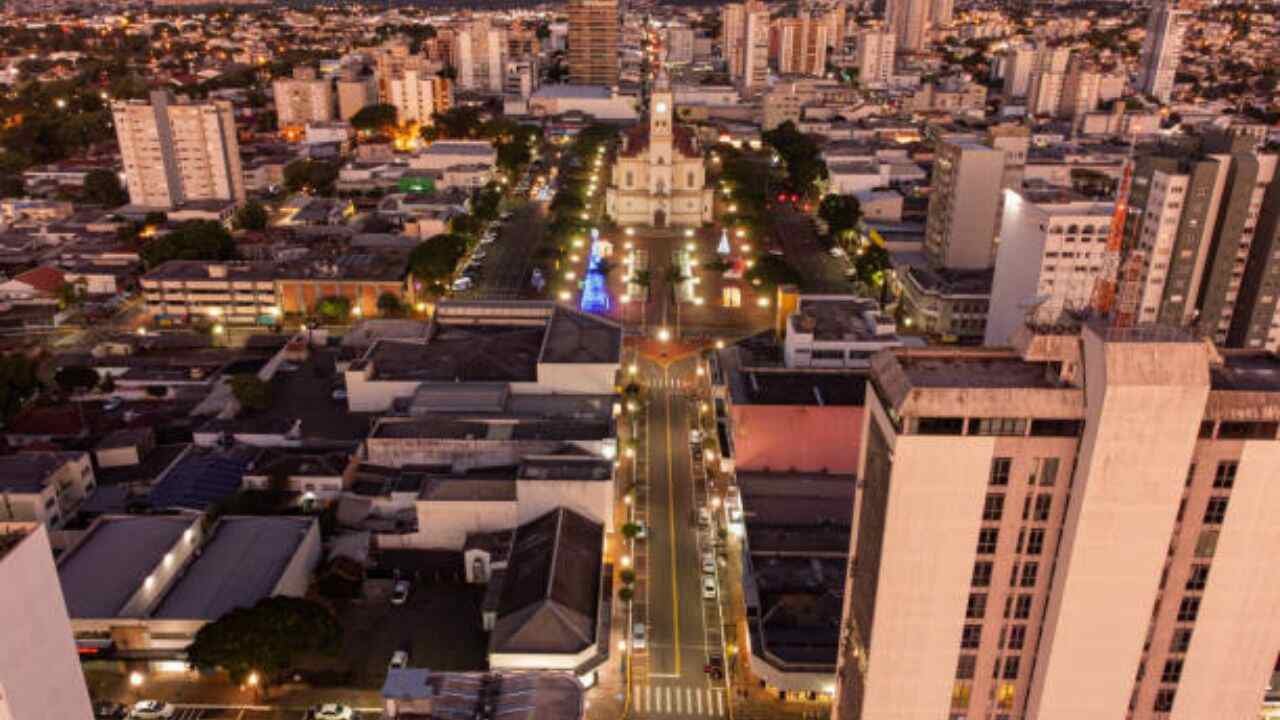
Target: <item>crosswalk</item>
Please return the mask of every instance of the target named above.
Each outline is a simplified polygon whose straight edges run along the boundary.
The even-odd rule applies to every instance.
[[[725,701],[723,689],[682,685],[646,684],[636,686],[634,690],[634,711],[642,717],[669,715],[693,717],[723,717],[725,713]]]

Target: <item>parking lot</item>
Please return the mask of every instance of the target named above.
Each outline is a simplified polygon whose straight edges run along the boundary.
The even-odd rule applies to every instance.
[[[308,710],[300,708],[270,708],[259,706],[232,706],[220,707],[198,706],[184,706],[178,705],[171,720],[306,720],[310,715]],[[358,712],[358,719],[363,720],[377,720],[382,717],[382,713],[369,707]]]

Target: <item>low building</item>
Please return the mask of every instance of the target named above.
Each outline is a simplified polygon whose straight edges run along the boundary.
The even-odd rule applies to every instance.
[[[274,278],[274,264],[258,262],[218,262],[183,260],[170,260],[143,275],[141,282],[148,314],[158,321],[189,322],[198,319],[210,319],[243,324],[274,324],[278,318],[279,305]]]
[[[636,97],[626,95],[620,95],[607,86],[547,84],[537,89],[528,100],[528,114],[535,117],[554,117],[573,112],[581,113],[592,117],[599,121],[614,122],[635,121],[638,117]]]
[[[314,312],[318,301],[324,298],[335,297],[345,298],[350,302],[352,314],[357,317],[374,317],[380,314],[379,299],[384,295],[391,295],[402,305],[412,305],[411,283],[405,282],[408,275],[408,257],[406,253],[380,252],[376,253],[349,253],[334,257],[322,257],[314,256],[278,266],[273,274],[281,313],[305,315]]]
[[[492,168],[496,166],[497,151],[489,141],[444,140],[433,143],[410,158],[409,167],[413,169],[442,170],[455,166],[481,164]]]
[[[586,702],[582,687],[573,676],[565,673],[439,673],[419,668],[393,668],[388,671],[382,690],[385,717],[389,720],[419,720],[441,718],[518,718],[522,720],[580,720],[585,717]]]
[[[221,517],[206,530],[206,516],[192,514],[159,516],[104,516],[95,521],[84,535],[58,558],[58,574],[78,645],[99,648],[108,643],[119,657],[180,658],[200,628],[236,608],[250,607],[262,599],[279,595],[303,598],[321,554],[318,520],[301,517]]]
[[[53,554],[46,528],[41,524],[0,522],[0,614],[8,619],[4,632],[0,634],[0,718],[89,718],[93,715],[84,674],[72,635],[72,631],[53,560]]]
[[[900,305],[905,331],[917,332],[936,337],[945,342],[980,344],[984,336],[994,270],[964,270],[932,269],[922,261],[895,265],[895,275],[901,291]]]
[[[875,300],[849,295],[803,295],[785,291],[780,292],[779,311],[785,313],[783,347],[785,367],[790,368],[869,368],[871,355],[880,350],[901,345],[893,318],[883,314]]]
[[[58,452],[26,451],[0,458],[0,521],[36,522],[51,528],[59,528],[77,513],[81,504],[93,493],[96,487],[95,476],[89,454],[82,452]]]

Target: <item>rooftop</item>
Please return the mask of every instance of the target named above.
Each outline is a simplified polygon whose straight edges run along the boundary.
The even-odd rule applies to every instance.
[[[399,716],[408,720],[446,718],[491,718],[495,720],[571,720],[582,715],[585,701],[581,684],[571,674],[550,672],[492,673],[435,673],[427,669],[411,668],[389,669],[382,691],[384,697],[390,699],[420,701],[430,700],[431,712],[425,716],[402,711]]]
[[[894,323],[891,318],[881,319],[879,304],[873,299],[850,296],[800,296],[797,312],[789,318],[791,329],[805,333],[811,333],[817,341],[869,340],[893,336]]]
[[[198,260],[170,260],[150,271],[143,278],[147,280],[190,281],[197,280],[257,281],[271,281],[275,276],[275,264],[268,262],[214,262]]]
[[[58,560],[58,572],[69,615],[73,618],[107,618],[116,617],[144,582],[189,529],[200,522],[200,517],[188,516],[104,516],[90,526],[89,531]]]
[[[40,493],[44,488],[50,476],[67,463],[82,457],[84,453],[74,452],[21,452],[10,456],[0,456],[0,492],[25,494]]]

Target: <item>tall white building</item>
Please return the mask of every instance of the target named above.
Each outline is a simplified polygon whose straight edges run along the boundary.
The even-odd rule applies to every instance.
[[[763,89],[768,81],[770,14],[764,3],[752,2],[727,4],[721,9],[722,23],[722,47],[731,79],[743,94],[752,94]]]
[[[304,126],[309,123],[330,122],[334,117],[334,96],[332,84],[328,78],[318,78],[315,69],[310,67],[299,67],[294,69],[293,77],[276,79],[273,83],[274,100],[277,112],[278,124],[281,128],[292,126]]]
[[[1081,56],[1073,58],[1063,84],[1057,115],[1064,118],[1077,118],[1096,109],[1099,102],[1099,91],[1102,79],[1101,73]]]
[[[4,631],[0,633],[0,718],[16,720],[35,718],[88,720],[93,714],[50,544],[44,526],[34,523],[0,523],[0,614],[6,619]]]
[[[860,80],[863,85],[870,87],[882,87],[888,85],[894,71],[894,57],[896,49],[896,35],[892,32],[884,30],[865,30],[857,34],[856,47],[856,57]]]
[[[1006,159],[1006,151],[968,140],[938,142],[932,177],[925,238],[926,256],[934,267],[968,270],[986,269],[992,266],[997,235]]]
[[[415,69],[405,70],[402,76],[389,80],[388,87],[390,104],[396,108],[398,122],[403,123],[415,122],[424,125],[430,125],[434,114],[446,111],[452,104],[452,83],[447,79]]]
[[[894,31],[898,50],[904,52],[918,52],[924,49],[927,43],[931,4],[930,0],[887,0],[885,18],[890,28]]]
[[[487,18],[480,18],[463,25],[458,29],[454,46],[454,66],[457,71],[458,84],[462,89],[498,92],[502,92],[505,79],[507,46],[505,29],[493,26]]]
[[[177,101],[166,90],[151,93],[150,104],[142,101],[118,101],[111,105],[131,202],[136,205],[158,208],[173,208],[189,201],[214,200],[244,202],[245,191],[232,105],[222,100],[194,103]]]
[[[1090,302],[1096,281],[1115,271],[1103,262],[1114,204],[1085,201],[1062,187],[1041,190],[1006,191],[986,328],[985,345],[1006,345],[1012,333],[1026,321],[1054,324],[1065,310],[1083,310]]]
[[[1053,116],[1057,114],[1071,54],[1070,48],[1064,47],[1055,47],[1044,45],[1038,49],[1031,76],[1027,99],[1028,114]]]
[[[1036,50],[1032,46],[1018,45],[1008,49],[1002,59],[1003,77],[1003,89],[1002,94],[1007,98],[1026,97],[1030,88],[1031,77],[1036,61]]]
[[[1170,0],[1158,0],[1153,5],[1150,13],[1140,59],[1139,86],[1142,91],[1163,103],[1169,102],[1179,61],[1188,12],[1176,9]]]
[[[930,25],[933,27],[939,27],[949,25],[952,21],[954,13],[954,0],[931,0],[930,5]]]

